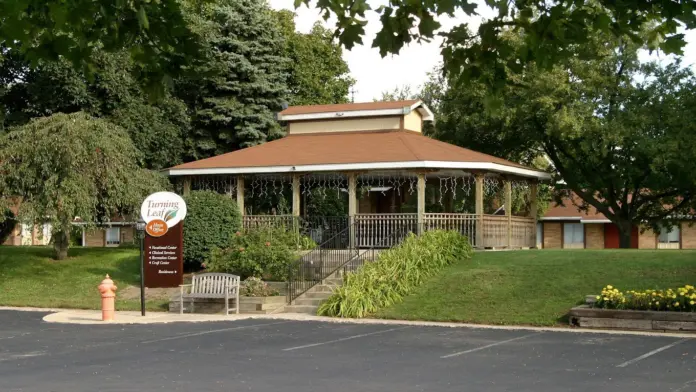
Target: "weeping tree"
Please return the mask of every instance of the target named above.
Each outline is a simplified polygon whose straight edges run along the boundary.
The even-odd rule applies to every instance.
[[[148,193],[165,188],[166,179],[137,165],[138,152],[125,130],[103,119],[97,119],[83,113],[61,114],[36,119],[0,138],[0,194],[13,196],[14,203],[21,199],[17,215],[20,221],[30,223],[51,223],[56,260],[62,260],[67,257],[71,229],[74,220],[79,219],[89,226],[110,220],[115,216],[129,214],[135,211]],[[13,202],[4,198],[0,203],[8,204]]]

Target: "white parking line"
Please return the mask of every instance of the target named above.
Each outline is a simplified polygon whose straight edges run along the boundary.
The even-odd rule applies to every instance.
[[[529,337],[539,335],[543,332],[534,333],[502,341],[497,342],[487,345],[472,349],[467,350],[446,355],[441,357],[442,359],[449,358],[465,354],[482,350],[492,347],[500,345],[514,341],[524,339]]]
[[[214,330],[205,331],[174,336],[158,339],[146,341],[141,342],[141,344],[146,344],[159,342],[186,338],[191,337],[204,335],[208,334],[215,333],[230,331],[244,329],[258,327],[290,323],[293,321],[285,321],[281,322],[258,324],[241,326]]]
[[[668,349],[684,342],[691,339],[687,338],[677,341],[649,352],[638,357],[620,364],[615,367],[622,368],[632,364],[649,357],[653,355]]]
[[[310,344],[294,347],[284,349],[281,351],[289,351],[318,346],[323,345],[341,342],[344,341],[359,338],[388,332],[405,329],[406,328],[410,328],[410,326],[404,326],[406,327],[395,328],[379,331],[357,335],[351,336],[329,341],[317,343]]]

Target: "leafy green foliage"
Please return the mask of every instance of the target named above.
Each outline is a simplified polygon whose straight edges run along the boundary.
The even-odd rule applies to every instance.
[[[19,129],[0,137],[0,194],[14,196],[21,201],[18,213],[19,219],[24,222],[48,221],[53,227],[52,235],[58,259],[66,258],[72,222],[76,217],[89,224],[108,220],[118,215],[130,214],[137,211],[146,194],[166,188],[166,179],[137,165],[137,151],[125,130],[104,120],[91,117],[83,113],[59,114],[34,120]],[[10,204],[10,200],[4,199],[0,203]]]
[[[454,231],[430,231],[420,236],[411,235],[401,244],[380,254],[377,261],[366,264],[355,273],[349,274],[344,278],[344,284],[336,290],[318,309],[318,315],[345,317],[363,317],[373,314],[382,308],[399,302],[416,288],[448,265],[458,261],[471,258],[473,250],[467,238]]]
[[[187,214],[184,224],[184,263],[196,266],[208,259],[211,250],[217,247],[224,247],[234,235],[242,226],[241,214],[235,201],[227,196],[210,191],[193,191],[188,195],[184,197],[187,207]]]
[[[237,232],[230,240],[224,249],[214,249],[206,266],[210,271],[232,273],[240,276],[244,279],[248,277],[255,277],[270,280],[276,280],[283,281],[287,279],[290,268],[297,257],[296,251],[310,249],[316,246],[311,240],[304,238],[294,231],[283,228],[273,228],[269,227]]]
[[[153,88],[153,92],[163,92],[166,82],[200,57],[200,36],[191,29],[187,20],[186,8],[207,0],[186,2],[175,0],[133,0],[123,1],[97,0],[18,0],[0,2],[0,45],[17,50],[35,66],[43,60],[54,61],[60,58],[66,58],[73,68],[90,76],[96,62],[95,53],[101,50],[109,52],[128,50],[128,55],[139,66],[132,70],[144,84]],[[4,58],[0,52],[0,63]]]
[[[295,13],[285,10],[275,12],[284,42],[284,52],[289,61],[290,68],[287,83],[289,92],[288,99],[290,105],[301,105],[346,103],[350,87],[356,82],[350,77],[348,65],[342,57],[343,53],[342,48],[334,39],[331,31],[323,27],[320,23],[316,23],[308,34],[298,33],[294,22]]]
[[[485,3],[498,13],[495,17],[483,20],[475,33],[470,31],[466,22],[456,26],[449,31],[441,31],[438,19],[444,16],[454,17],[457,11],[476,17],[478,3],[472,0],[453,0],[419,1],[393,0],[375,10],[379,17],[381,28],[373,42],[373,47],[378,47],[382,56],[398,53],[408,43],[432,39],[437,35],[445,37],[442,52],[447,71],[466,80],[476,80],[497,88],[504,86],[509,75],[521,72],[523,66],[533,62],[545,69],[574,56],[569,47],[586,45],[596,33],[625,37],[633,42],[670,53],[681,54],[685,44],[684,35],[677,29],[681,26],[690,29],[696,28],[695,0],[677,2],[645,0],[632,0],[619,2],[607,0],[565,1],[517,1],[511,4],[508,0],[489,0]],[[322,0],[315,3],[326,17],[336,16],[336,36],[349,50],[355,43],[362,43],[368,12],[373,12],[367,0]],[[520,45],[510,46],[503,36],[507,27],[524,34]],[[653,23],[648,35],[641,34],[646,23]],[[313,0],[297,0],[294,5],[311,4]]]
[[[191,17],[196,30],[205,32],[206,44],[205,48],[206,62],[193,68],[192,76],[176,80],[177,95],[184,100],[192,113],[192,130],[187,134],[188,158],[199,159],[258,144],[283,135],[275,118],[275,113],[281,110],[287,91],[286,83],[289,61],[283,54],[284,44],[278,26],[265,2],[258,0],[220,0],[207,6],[199,7]]]
[[[242,282],[240,289],[240,296],[256,297],[279,296],[280,294],[278,291],[272,288],[266,283],[260,279],[255,277],[249,277]]]
[[[696,76],[678,63],[665,66],[639,63],[638,56],[641,47],[627,38],[615,39],[610,35],[596,35],[585,46],[565,48],[576,56],[548,70],[531,65],[496,95],[496,103],[488,99],[494,91],[482,83],[470,85],[459,84],[452,80],[439,105],[439,119],[435,138],[514,160],[531,163],[545,155],[552,163],[552,168],[570,189],[584,200],[577,208],[584,211],[592,205],[620,228],[623,247],[629,247],[631,225],[647,224],[657,228],[661,222],[689,213],[696,203],[696,141],[689,108],[696,104]],[[507,37],[510,46],[517,47],[521,38],[512,32]],[[568,194],[562,191],[556,193],[557,199]]]
[[[4,90],[0,89],[0,115],[0,128],[23,125],[33,118],[50,115],[57,112],[70,113],[84,111],[98,117],[106,118],[126,129],[140,152],[139,161],[147,167],[158,169],[180,163],[184,151],[183,133],[188,131],[190,122],[185,104],[167,94],[155,102],[148,101],[146,93],[132,74],[136,67],[127,53],[106,53],[99,51],[93,54],[94,67],[91,79],[86,79],[65,60],[43,61],[34,67],[16,50],[7,50],[5,60],[0,65],[0,84],[8,87]]]

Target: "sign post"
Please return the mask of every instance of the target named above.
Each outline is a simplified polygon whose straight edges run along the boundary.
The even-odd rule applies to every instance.
[[[144,265],[144,249],[145,223],[138,222],[136,228],[139,240],[140,248],[140,287],[141,309],[141,315],[144,316],[146,315],[145,302],[145,288]]]
[[[183,220],[186,216],[187,210],[185,202],[179,195],[169,192],[157,192],[147,197],[141,207],[141,216],[145,223],[145,237],[143,243],[143,270],[144,283],[142,287],[156,288],[177,287],[183,283]]]

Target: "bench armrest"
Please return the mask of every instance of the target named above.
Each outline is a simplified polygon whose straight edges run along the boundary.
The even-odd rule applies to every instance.
[[[179,285],[180,288],[180,292],[183,297],[184,292],[189,292],[191,287],[192,287],[192,284],[183,284]],[[189,287],[189,289],[184,289],[187,287]]]

